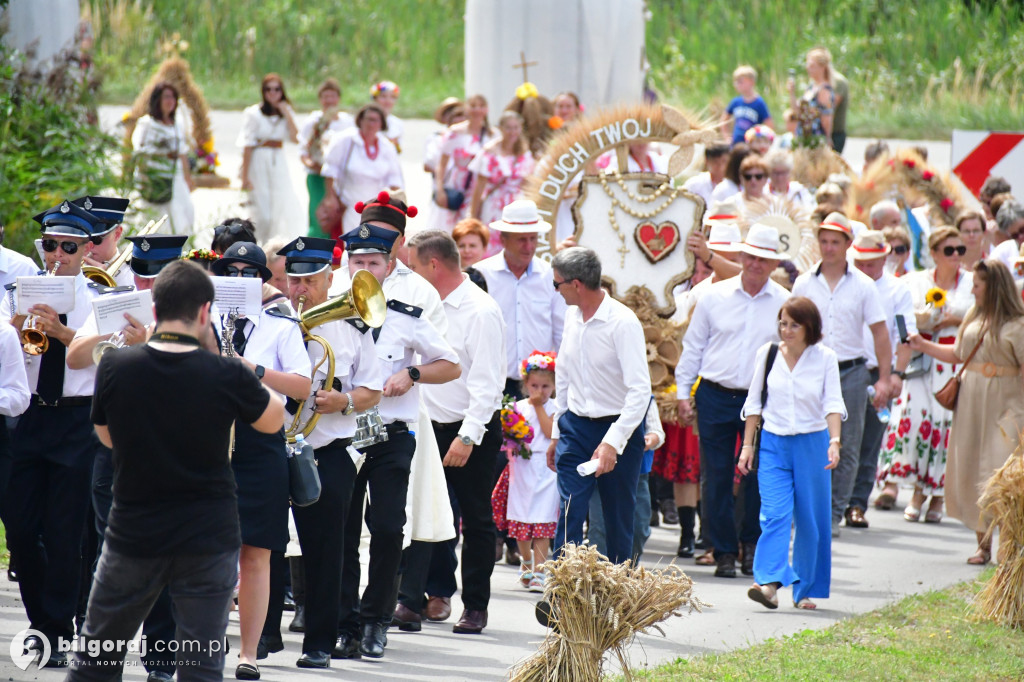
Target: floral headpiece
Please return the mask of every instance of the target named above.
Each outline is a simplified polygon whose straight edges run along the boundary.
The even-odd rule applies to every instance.
[[[535,350],[521,363],[521,375],[525,379],[530,372],[539,370],[548,371],[554,373],[555,371],[557,353],[553,351],[545,352]]]
[[[386,81],[381,81],[372,85],[370,91],[371,96],[375,98],[382,93],[390,91],[397,97],[398,97],[400,93],[398,85],[394,82],[385,80]]]
[[[536,98],[539,96],[539,92],[536,86],[531,82],[525,82],[517,87],[515,93],[517,98],[521,100]]]
[[[206,261],[210,262],[218,260],[220,257],[217,253],[209,249],[199,248],[188,251],[182,258],[185,260],[202,261]]]

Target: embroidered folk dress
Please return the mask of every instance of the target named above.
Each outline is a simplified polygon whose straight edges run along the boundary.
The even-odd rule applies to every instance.
[[[142,116],[138,121],[132,135],[132,148],[136,154],[164,156],[173,153],[184,155],[189,153],[191,137],[188,124],[189,118],[184,106],[180,105],[173,125],[166,124],[147,115]],[[169,202],[157,204],[147,204],[157,216],[168,215],[172,234],[191,234],[194,221],[194,207],[185,178],[181,157],[174,159],[174,172],[171,198]]]
[[[883,440],[880,458],[879,480],[905,487],[919,486],[926,496],[943,497],[948,448],[953,415],[936,401],[934,396],[959,369],[959,365],[931,359],[929,371],[905,380],[900,396],[892,403],[890,423]],[[963,318],[974,303],[972,273],[961,270],[955,287],[947,292],[947,303],[937,312]],[[925,294],[935,286],[934,269],[910,273],[901,279],[910,289],[915,311],[919,313],[926,310]],[[938,344],[953,345],[958,326],[946,326],[928,331],[922,327],[922,336]]]
[[[486,225],[495,221],[501,220],[503,208],[519,197],[521,184],[533,171],[535,164],[533,157],[528,150],[518,157],[502,154],[499,145],[490,149],[483,149],[469,164],[468,169],[477,175],[477,182],[482,180],[486,182],[480,213],[480,220]],[[490,239],[485,257],[490,257],[501,251],[500,232],[491,229]]]
[[[284,143],[288,141],[288,130],[287,121],[279,115],[267,116],[263,114],[259,105],[252,105],[244,110],[242,127],[237,138],[238,147],[253,147],[248,173],[252,188],[250,195],[251,205],[251,218],[256,228],[257,242],[264,243],[275,235],[289,240],[306,232],[304,219],[290,175],[282,146],[263,146],[267,143]]]

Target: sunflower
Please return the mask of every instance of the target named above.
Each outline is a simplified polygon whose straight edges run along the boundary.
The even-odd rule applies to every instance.
[[[947,295],[945,290],[937,287],[933,287],[925,294],[925,302],[933,307],[937,309],[943,307],[947,301]]]

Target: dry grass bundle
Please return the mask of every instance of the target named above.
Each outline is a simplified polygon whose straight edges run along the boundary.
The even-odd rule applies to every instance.
[[[976,609],[979,616],[1016,629],[1024,629],[1024,446],[1019,448],[988,481],[980,501],[982,517],[993,519],[986,538],[990,544],[994,530],[998,527],[1000,536],[998,568],[979,595],[976,604]]]
[[[125,146],[131,148],[131,136],[137,120],[148,112],[150,94],[157,83],[168,81],[178,90],[179,100],[184,102],[190,111],[192,122],[192,135],[198,149],[205,149],[208,143],[211,152],[213,139],[209,117],[209,108],[200,88],[194,81],[187,61],[178,56],[172,56],[165,60],[136,98],[130,110],[122,119],[125,130]]]
[[[823,147],[810,148],[802,147],[794,150],[794,165],[792,173],[792,178],[811,188],[815,188],[826,182],[829,176],[834,173],[841,173],[852,177],[856,175],[854,171],[844,159],[831,148]]]
[[[850,192],[846,213],[848,217],[867,223],[871,207],[879,201],[897,195],[902,204],[913,206],[925,201],[929,207],[929,218],[933,225],[952,225],[964,207],[962,195],[947,173],[943,175],[927,164],[917,152],[911,149],[900,149],[894,155],[878,159],[869,166],[860,180],[855,182]]]
[[[658,314],[657,303],[652,292],[648,288],[631,287],[621,299],[624,304],[635,312],[644,329],[652,387],[659,410],[659,416],[663,422],[674,423],[678,422],[678,403],[675,397],[674,371],[681,354],[681,343],[683,330],[679,324]]]
[[[512,682],[600,680],[604,657],[610,649],[616,657],[627,680],[631,678],[626,651],[638,633],[653,629],[661,631],[657,624],[674,615],[681,615],[685,606],[688,613],[710,606],[692,594],[693,583],[676,565],[652,571],[626,563],[612,564],[591,545],[565,545],[561,558],[545,563],[548,580],[545,589],[545,599],[551,606],[552,628],[537,653],[513,668],[510,677]]]

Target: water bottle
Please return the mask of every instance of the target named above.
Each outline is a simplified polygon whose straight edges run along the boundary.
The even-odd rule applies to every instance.
[[[876,408],[876,415],[880,423],[885,424],[889,423],[891,416],[892,415],[887,405],[880,408]],[[867,393],[869,401],[873,400],[876,394],[875,389],[873,385],[869,385],[867,389]]]

